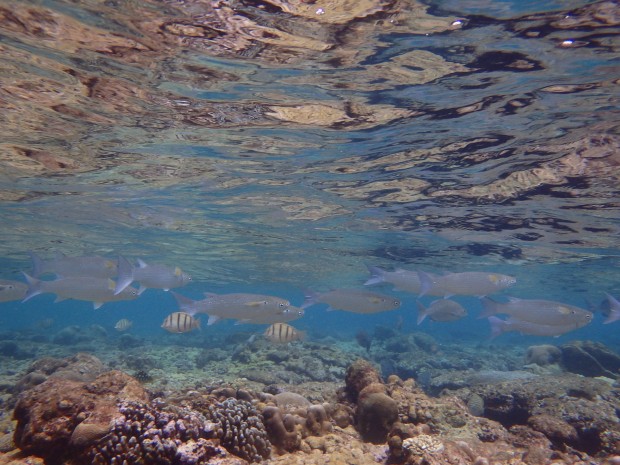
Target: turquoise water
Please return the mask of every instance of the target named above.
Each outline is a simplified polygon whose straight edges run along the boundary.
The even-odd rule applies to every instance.
[[[23,280],[20,272],[30,270],[30,250],[48,259],[54,254],[119,256],[179,267],[193,276],[193,283],[178,291],[198,300],[204,292],[252,292],[281,296],[301,306],[304,289],[363,288],[368,265],[439,273],[477,271],[515,275],[518,284],[502,294],[526,298],[543,298],[585,307],[603,300],[605,292],[619,296],[618,23],[606,4],[587,2],[404,2],[385,7],[352,9],[302,4],[289,12],[273,2],[231,2],[231,8],[188,2],[1,2],[15,14],[1,19],[0,158],[1,278]],[[95,312],[88,302],[54,302],[49,294],[28,301],[0,303],[2,331],[20,333],[52,317],[52,332],[65,326],[98,324],[110,330],[121,317],[133,320],[132,332],[148,340],[161,340],[163,318],[178,307],[170,294],[152,288],[134,302],[107,303]],[[481,304],[475,297],[456,297],[470,313],[463,321],[416,325],[416,294],[395,292],[388,286],[375,288],[403,300],[401,310],[368,316],[313,307],[294,325],[314,338],[352,339],[358,330],[372,331],[377,325],[427,331],[440,341],[471,343],[488,340],[488,322],[476,318]],[[507,344],[559,343],[574,339],[594,339],[618,349],[618,323],[603,326],[598,312],[592,324],[556,339],[506,334],[495,342]],[[263,328],[219,323],[192,335],[165,336],[170,344],[183,337],[200,345],[214,333],[262,332]]]

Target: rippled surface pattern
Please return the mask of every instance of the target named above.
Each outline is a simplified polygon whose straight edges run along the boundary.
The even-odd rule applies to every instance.
[[[215,284],[356,285],[367,276],[365,264],[460,271],[491,268],[515,272],[525,284],[547,281],[556,287],[611,290],[618,283],[620,162],[618,109],[620,8],[616,2],[433,1],[428,4],[409,0],[223,1],[0,1],[0,248],[10,271],[29,267],[27,252],[124,255],[178,265],[199,280]]]

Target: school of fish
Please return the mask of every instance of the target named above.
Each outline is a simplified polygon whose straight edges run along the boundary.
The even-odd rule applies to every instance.
[[[428,319],[434,322],[453,322],[468,316],[468,311],[451,296],[473,296],[479,298],[483,309],[477,318],[486,318],[490,325],[492,338],[507,332],[541,336],[558,336],[590,324],[593,320],[593,312],[573,305],[543,299],[523,299],[507,296],[500,301],[488,297],[506,290],[517,282],[515,277],[497,273],[473,271],[438,274],[399,268],[389,271],[376,266],[367,266],[371,276],[363,286],[392,285],[394,290],[417,295],[417,325]],[[96,310],[106,302],[135,300],[147,289],[161,289],[165,291],[184,286],[192,281],[192,277],[179,268],[158,264],[149,264],[138,258],[134,264],[121,255],[115,260],[98,256],[70,257],[60,253],[48,261],[31,252],[32,273],[22,272],[25,281],[0,280],[0,302],[20,300],[24,302],[40,294],[51,293],[56,295],[56,302],[68,299],[90,301]],[[179,309],[165,317],[161,327],[170,333],[187,333],[200,328],[199,314],[208,315],[207,325],[212,325],[221,320],[235,320],[237,324],[270,325],[263,334],[264,338],[274,343],[287,343],[304,339],[305,334],[287,323],[303,317],[307,308],[320,304],[327,305],[327,310],[339,310],[363,314],[370,314],[395,310],[401,307],[401,301],[389,295],[362,288],[331,289],[323,292],[305,289],[304,302],[298,307],[277,296],[246,293],[217,294],[205,292],[204,299],[195,300],[171,290]],[[606,317],[604,324],[620,321],[620,301],[607,293],[601,308]],[[134,323],[124,317],[115,324],[116,331],[128,331]],[[426,306],[418,299],[424,296],[437,297]],[[131,286],[137,282],[138,288]]]

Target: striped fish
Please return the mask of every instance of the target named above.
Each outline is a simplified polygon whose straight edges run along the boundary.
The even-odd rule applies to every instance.
[[[120,319],[115,325],[114,327],[116,330],[121,332],[130,329],[133,324],[133,322],[127,319]]]
[[[267,339],[271,342],[276,343],[288,343],[293,341],[302,340],[306,334],[304,332],[296,330],[295,328],[285,323],[278,322],[271,325],[267,328],[263,335]]]
[[[196,318],[189,314],[184,312],[174,312],[167,316],[161,326],[164,329],[172,333],[184,333],[192,331],[194,329],[200,329],[200,319]]]

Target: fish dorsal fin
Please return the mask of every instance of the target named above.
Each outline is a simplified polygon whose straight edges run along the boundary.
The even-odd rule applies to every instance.
[[[181,276],[182,275],[182,271],[179,267],[175,267],[174,271],[174,275],[177,277]]]
[[[146,268],[148,266],[143,260],[139,259],[135,260],[137,261],[139,268]]]

